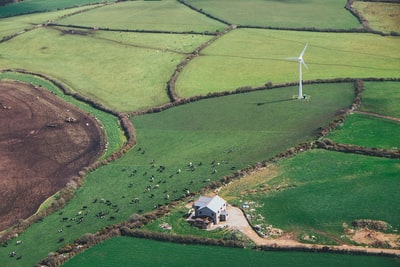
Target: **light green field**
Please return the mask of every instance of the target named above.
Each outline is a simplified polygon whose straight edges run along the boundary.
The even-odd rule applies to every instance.
[[[326,124],[332,120],[336,111],[349,106],[354,95],[353,84],[325,84],[309,86],[312,101],[306,102],[291,99],[298,89],[294,87],[277,89],[203,100],[169,109],[163,112],[139,116],[132,119],[136,129],[137,145],[120,159],[96,170],[88,175],[84,184],[63,210],[63,214],[55,213],[45,218],[43,222],[34,224],[18,237],[24,242],[14,249],[23,257],[19,262],[7,257],[8,249],[0,248],[0,258],[5,258],[8,266],[30,266],[48,253],[88,232],[94,232],[108,225],[127,220],[131,214],[154,210],[154,205],[163,204],[181,196],[186,192],[185,188],[191,192],[196,192],[213,181],[256,162],[264,160],[294,145],[314,139],[317,128]],[[69,220],[76,217],[79,211],[85,212],[90,211],[81,224]],[[106,213],[103,219],[94,216],[102,211]],[[130,201],[135,198],[139,198],[141,202],[134,204]],[[147,185],[152,187],[151,192],[144,192]],[[161,165],[165,167],[164,172],[156,171]],[[188,166],[191,161],[195,167],[193,171]],[[65,237],[64,242],[58,243],[59,237]],[[110,205],[105,204],[106,200],[110,200]],[[171,197],[165,200],[167,194]],[[65,231],[59,233],[59,228]],[[62,221],[65,216],[68,220]],[[38,243],[44,245],[34,246]],[[153,175],[154,181],[150,182]]]
[[[395,117],[400,118],[400,82],[364,82],[365,89],[362,95],[362,104],[360,109],[363,111],[375,113],[382,115],[391,116]]]
[[[60,80],[76,91],[94,100],[102,103],[107,107],[121,111],[130,111],[162,104],[169,101],[166,91],[166,84],[176,67],[185,56],[180,51],[190,51],[211,37],[200,35],[184,35],[125,33],[95,33],[84,36],[75,34],[62,34],[54,28],[40,28],[24,34],[9,41],[1,44],[0,68],[21,68],[46,74]],[[151,46],[144,46],[147,42]],[[164,48],[169,50],[163,51]]]
[[[222,19],[234,24],[242,25],[280,27],[299,28],[308,27],[338,29],[347,29],[360,27],[357,19],[344,9],[345,0],[318,0],[298,1],[252,0],[220,0],[216,1],[210,0],[188,0],[187,2],[196,7],[214,16]]]
[[[392,258],[364,256],[357,256],[333,254],[317,253],[285,252],[263,252],[252,250],[248,250],[210,246],[192,246],[141,239],[126,237],[117,237],[106,241],[93,248],[92,248],[77,256],[62,266],[81,267],[94,266],[98,267],[107,266],[183,266],[219,266],[223,265],[236,266],[265,266],[266,262],[270,266],[305,266],[333,266],[337,267],[352,266],[359,266],[368,267],[379,266],[383,267],[398,266],[399,261]]]
[[[368,25],[374,30],[381,31],[386,33],[395,32],[400,33],[400,3],[385,3],[373,2],[355,1],[352,6],[368,21]]]
[[[329,138],[338,143],[351,144],[373,148],[386,149],[400,149],[400,122],[375,117],[362,114],[353,114],[348,116],[343,126],[328,135]]]
[[[325,79],[351,77],[355,78],[370,77],[399,77],[400,61],[400,39],[393,37],[385,37],[369,34],[329,33],[296,32],[286,31],[247,29],[237,29],[224,36],[201,52],[201,56],[196,58],[183,70],[176,83],[176,91],[183,96],[187,96],[234,89],[243,86],[260,86],[269,81],[276,83],[293,82],[298,81],[298,63],[284,59],[291,57],[295,57],[299,55],[307,42],[309,45],[303,57],[309,69],[303,68],[303,80]]]
[[[92,11],[68,17],[58,21],[58,23],[66,25],[76,25],[90,27],[97,27],[115,29],[146,30],[167,31],[189,32],[187,31],[206,32],[204,31],[213,32],[220,31],[228,26],[192,10],[176,1],[166,0],[168,1],[128,1],[106,6]]]
[[[317,242],[325,241],[329,243],[331,233],[338,238],[344,234],[343,223],[350,225],[352,220],[361,219],[383,220],[389,223],[395,229],[400,229],[400,207],[392,204],[400,202],[399,188],[399,160],[372,157],[321,150],[312,150],[299,154],[293,158],[279,162],[277,172],[273,172],[270,178],[267,174],[263,183],[258,184],[259,193],[251,194],[245,194],[239,197],[238,192],[225,193],[221,192],[222,195],[236,196],[235,203],[239,204],[248,201],[254,201],[258,206],[250,205],[256,209],[256,214],[260,214],[266,219],[260,220],[254,219],[253,224],[271,224],[275,227],[288,231],[298,233],[307,232],[319,236]],[[243,193],[247,188],[241,188]],[[238,202],[240,198],[243,202]]]
[[[72,8],[72,9],[50,12],[42,13],[26,15],[0,19],[0,39],[7,36],[20,32],[25,29],[30,29],[36,25],[48,22],[48,21],[57,19],[62,16],[68,14],[82,10],[88,9],[92,7],[87,7]]]

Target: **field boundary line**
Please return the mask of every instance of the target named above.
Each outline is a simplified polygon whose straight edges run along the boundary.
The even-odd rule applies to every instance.
[[[192,59],[199,56],[201,51],[210,45],[224,35],[236,28],[233,26],[229,26],[223,31],[216,34],[216,36],[204,43],[198,47],[191,53],[179,64],[170,78],[167,83],[167,93],[169,98],[172,103],[181,101],[181,99],[176,92],[175,88],[175,84],[178,77],[184,67],[187,66]]]
[[[349,153],[370,156],[388,158],[392,159],[396,159],[400,158],[400,150],[370,148],[366,147],[347,144],[336,143],[329,139],[322,139],[324,140],[319,140],[315,142],[317,148],[325,149],[327,150],[340,152],[345,153]]]
[[[206,12],[205,12],[201,9],[199,9],[183,0],[178,0],[178,2],[197,12],[204,15],[209,18],[220,22],[227,25],[232,25],[232,23],[226,21],[220,18],[214,16]]]
[[[166,34],[187,34],[206,35],[216,36],[218,33],[208,32],[184,31],[175,31],[155,30],[151,30],[129,29],[120,29],[108,28],[100,27],[84,26],[69,24],[62,24],[51,22],[46,24],[45,25],[45,26],[52,27],[59,27],[74,28],[78,29],[95,30],[107,31],[116,32],[122,32],[141,33],[145,33]]]
[[[400,122],[400,118],[391,116],[383,115],[371,112],[364,111],[358,110],[354,110],[356,111],[352,111],[355,113],[367,115],[376,117],[385,119],[393,121]]]

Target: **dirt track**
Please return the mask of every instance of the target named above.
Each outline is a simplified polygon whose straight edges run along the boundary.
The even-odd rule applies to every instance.
[[[220,222],[216,227],[223,227],[228,226],[229,228],[239,230],[255,243],[256,245],[261,246],[266,246],[270,247],[288,249],[288,248],[297,249],[323,249],[326,245],[311,244],[307,244],[301,243],[297,241],[290,235],[283,235],[282,237],[274,239],[260,237],[252,228],[249,224],[245,217],[243,213],[238,207],[228,206],[228,210],[229,218],[227,222]],[[333,251],[345,251],[360,252],[374,254],[386,253],[391,255],[400,256],[400,250],[396,249],[367,248],[361,246],[343,245],[337,246],[327,246]]]
[[[97,122],[94,118],[83,113],[46,90],[27,84],[15,82],[0,81],[0,231],[18,222],[19,219],[28,217],[33,214],[44,200],[65,186],[72,176],[77,174],[83,167],[88,165],[101,155],[104,145],[104,135]]]

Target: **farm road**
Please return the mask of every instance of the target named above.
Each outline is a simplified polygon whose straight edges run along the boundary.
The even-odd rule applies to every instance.
[[[391,249],[375,248],[369,248],[358,246],[344,245],[336,246],[332,246],[312,244],[307,244],[301,243],[293,239],[292,235],[285,235],[285,233],[282,237],[275,239],[268,239],[260,237],[252,228],[249,224],[244,214],[241,209],[233,206],[229,205],[227,209],[229,215],[229,219],[225,222],[221,222],[216,226],[214,226],[213,230],[217,227],[228,227],[231,229],[239,230],[254,242],[258,246],[265,246],[277,248],[290,249],[290,248],[297,249],[318,249],[322,250],[324,247],[328,247],[332,251],[339,251],[360,252],[369,254],[373,254],[386,253],[395,256],[400,257],[400,250]]]
[[[224,222],[220,222],[217,226],[213,226],[212,230],[218,227],[228,227],[231,229],[239,230],[259,246],[265,245],[267,246],[271,246],[276,244],[279,247],[296,247],[303,244],[300,243],[287,236],[285,236],[280,239],[268,239],[260,237],[253,229],[249,224],[244,214],[241,209],[233,206],[229,205],[227,209],[229,216],[228,221]]]

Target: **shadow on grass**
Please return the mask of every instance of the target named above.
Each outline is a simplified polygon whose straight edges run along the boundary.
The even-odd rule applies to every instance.
[[[297,98],[287,98],[289,99],[284,99],[271,101],[265,102],[259,102],[255,104],[258,106],[264,105],[266,104],[270,104],[284,102],[295,100],[297,100]]]

